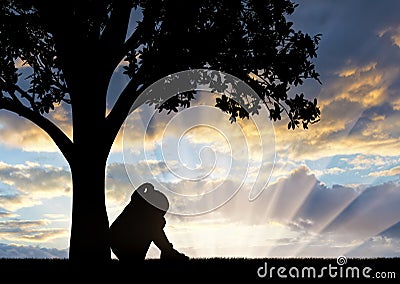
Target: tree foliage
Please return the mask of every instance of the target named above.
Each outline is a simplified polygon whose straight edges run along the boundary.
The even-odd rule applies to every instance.
[[[48,113],[59,102],[71,103],[68,78],[74,75],[68,73],[68,51],[88,62],[104,60],[104,71],[109,78],[121,59],[126,61],[125,74],[132,79],[125,93],[133,97],[151,83],[162,77],[175,72],[197,68],[207,68],[232,74],[250,85],[262,99],[247,103],[252,114],[257,114],[260,103],[265,104],[269,110],[271,120],[280,120],[284,111],[289,118],[288,129],[301,125],[306,129],[309,124],[318,121],[320,114],[316,100],[308,100],[302,93],[292,98],[288,97],[289,88],[303,83],[304,79],[311,78],[320,81],[312,60],[315,56],[320,35],[311,36],[293,29],[293,23],[286,20],[286,16],[294,12],[296,5],[289,1],[260,1],[256,0],[226,1],[203,0],[193,1],[167,1],[163,0],[143,1],[53,1],[33,0],[19,1],[7,0],[0,8],[0,88],[1,92],[0,107],[16,107],[20,104],[39,114]],[[249,113],[237,102],[244,98],[223,95],[216,102],[216,106],[230,114],[232,119],[248,117]],[[189,107],[194,96],[187,94],[175,97],[159,107],[168,111],[177,111],[179,107]],[[128,23],[120,15],[130,13],[130,8],[138,11],[141,15],[136,28],[129,38],[125,37]],[[30,75],[22,79],[16,64],[29,65],[32,70]],[[17,82],[26,80],[24,89]],[[114,33],[122,34],[118,38]],[[89,65],[87,72],[92,72]]]

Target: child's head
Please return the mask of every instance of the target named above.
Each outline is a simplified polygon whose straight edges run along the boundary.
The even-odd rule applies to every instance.
[[[144,183],[132,194],[131,198],[131,202],[135,203],[140,201],[138,200],[142,199],[140,200],[145,200],[148,204],[149,205],[157,209],[157,211],[161,213],[163,216],[168,211],[169,207],[169,202],[166,196],[161,192],[157,190],[155,190],[153,185],[149,183]]]
[[[154,190],[149,191],[146,193],[144,194],[146,195],[145,198],[149,204],[150,203],[155,209],[156,207],[157,211],[163,215],[168,211],[169,207],[169,202],[166,196],[161,192],[153,189]]]

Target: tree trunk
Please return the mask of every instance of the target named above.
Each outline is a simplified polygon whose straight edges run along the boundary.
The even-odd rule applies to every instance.
[[[92,149],[87,149],[79,154],[75,153],[73,162],[71,164],[72,182],[73,186],[72,219],[69,256],[70,260],[76,262],[108,262],[111,258],[109,228],[109,223],[105,203],[105,175],[106,159],[99,152],[99,148],[96,152],[96,146],[92,144]]]
[[[72,218],[70,242],[69,259],[74,262],[105,262],[111,260],[109,224],[105,202],[105,175],[106,163],[112,143],[111,139],[106,141],[107,133],[105,120],[106,110],[106,100],[108,85],[113,72],[105,72],[103,60],[96,60],[102,56],[98,40],[80,32],[80,22],[74,22],[75,27],[70,29],[71,34],[65,39],[61,36],[60,44],[65,50],[63,59],[65,75],[71,99],[73,135],[73,151],[70,163],[72,178],[73,193],[72,204]],[[82,66],[89,58],[95,58],[87,68]]]
[[[109,224],[105,202],[105,175],[106,163],[110,147],[105,140],[106,132],[104,127],[105,113],[105,108],[106,84],[102,83],[85,84],[85,82],[81,82],[80,89],[74,93],[72,109],[73,125],[73,154],[70,163],[72,178],[73,193],[72,204],[72,219],[69,258],[74,262],[78,262],[90,260],[92,262],[102,262],[111,260],[111,254],[109,236]],[[81,74],[77,73],[82,78],[90,77],[81,70]],[[95,78],[89,78],[88,82],[95,82]],[[100,82],[107,82],[98,76]]]

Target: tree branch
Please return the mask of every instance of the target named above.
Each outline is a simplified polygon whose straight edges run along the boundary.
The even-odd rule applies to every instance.
[[[29,94],[16,84],[6,84],[6,82],[1,76],[0,78],[0,87],[10,95],[13,101],[17,103],[22,105],[22,103],[20,99],[16,96],[15,92],[19,92],[22,98],[25,98],[29,103],[32,109],[36,111],[35,107],[34,98],[31,96]]]
[[[34,98],[31,96],[25,91],[17,85],[15,85],[15,90],[20,93],[22,98],[24,98],[29,101],[31,107],[33,111],[37,111],[37,107],[34,101]]]
[[[130,16],[132,5],[131,1],[127,0],[120,0],[118,1],[114,1],[112,5],[110,18],[108,23],[105,28],[102,34],[102,40],[109,43],[113,44],[117,44],[121,46],[125,41],[126,33],[127,33]]]
[[[125,50],[124,45],[129,23],[130,15],[132,7],[132,1],[128,0],[120,0],[118,1],[113,1],[110,18],[101,36],[102,51],[106,58],[109,58],[109,62],[107,62],[106,67],[111,72],[113,72],[117,65],[123,58]]]
[[[72,142],[61,129],[52,122],[38,113],[23,105],[8,98],[0,98],[0,110],[3,109],[17,114],[33,122],[34,123],[48,134],[56,144],[68,162],[72,161],[71,160],[73,143]]]
[[[136,80],[132,79],[125,88],[120,95],[117,100],[114,106],[106,118],[106,128],[108,135],[106,143],[111,148],[112,144],[116,137],[125,120],[129,114],[131,108],[140,95],[141,91],[137,89],[138,85]],[[143,104],[145,101],[136,103],[139,105]],[[140,89],[142,90],[146,88],[143,86]]]

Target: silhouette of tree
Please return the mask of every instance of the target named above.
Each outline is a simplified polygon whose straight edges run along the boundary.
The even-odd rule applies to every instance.
[[[289,117],[288,128],[305,127],[319,120],[319,110],[316,100],[308,100],[302,95],[288,96],[289,87],[301,84],[307,77],[320,81],[312,61],[315,56],[320,35],[312,36],[292,28],[293,23],[287,21],[286,16],[293,13],[297,5],[288,0],[277,1],[273,0],[198,0],[194,1],[140,0],[3,0],[0,5],[0,108],[17,114],[33,122],[50,136],[66,159],[71,169],[73,189],[73,205],[69,256],[71,260],[87,259],[104,261],[110,259],[109,226],[105,203],[105,168],[108,155],[117,134],[135,100],[144,89],[157,80],[172,73],[189,69],[204,68],[226,72],[239,78],[252,87],[261,98],[248,106],[252,114],[258,114],[259,104],[265,104],[270,112],[270,119],[280,120],[283,113]],[[131,79],[106,117],[106,97],[109,83],[115,69],[123,59],[128,62],[124,72]],[[71,104],[73,135],[72,140],[45,115],[62,103]],[[224,95],[216,101],[216,107],[230,114],[232,119],[249,117],[249,113],[232,97]],[[178,95],[158,106],[159,110],[178,111],[178,107],[189,107],[194,95],[188,93]],[[136,11],[141,15],[134,32],[128,34],[131,11]],[[22,79],[16,63],[22,63],[31,68],[32,74]]]

